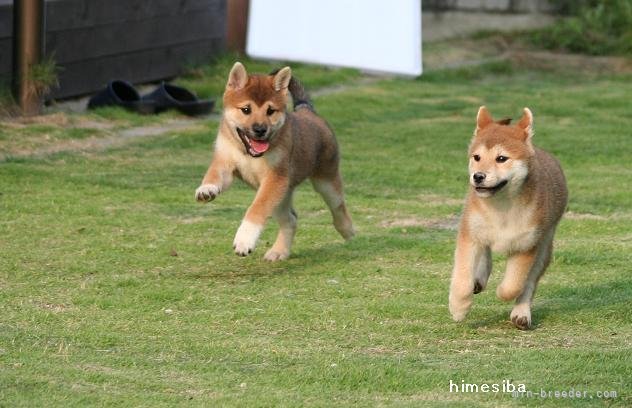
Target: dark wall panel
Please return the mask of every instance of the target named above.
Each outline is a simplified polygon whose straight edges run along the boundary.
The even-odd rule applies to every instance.
[[[13,36],[12,35],[13,20],[12,13],[12,6],[8,3],[0,3],[0,39]]]
[[[190,13],[175,16],[161,16],[132,23],[127,22],[89,27],[47,32],[46,45],[47,52],[54,53],[56,60],[62,64],[76,61],[163,47],[189,43],[207,39],[221,38],[224,33],[217,29],[222,27],[224,17],[204,10],[204,12]]]
[[[48,29],[52,31],[91,27],[109,24],[140,21],[156,17],[180,15],[195,12],[203,12],[222,13],[225,7],[225,1],[201,0],[57,0],[53,1],[48,0],[47,21]]]
[[[12,36],[13,22],[11,2],[4,0],[0,0],[0,83],[9,82],[11,77],[13,56],[12,58]]]
[[[200,42],[117,55],[96,59],[92,59],[66,64],[59,76],[60,88],[52,93],[52,98],[61,98],[70,95],[79,95],[93,92],[103,88],[108,81],[115,78],[125,79],[134,83],[139,83],[171,78],[181,73],[183,69],[187,64],[203,62],[208,54],[212,55],[221,51],[224,46],[223,40],[205,40]]]
[[[12,69],[12,38],[6,38],[4,39],[0,39],[0,76],[10,76]]]
[[[225,47],[226,2],[231,0],[46,0],[46,53],[53,56],[60,68],[59,79],[60,87],[51,93],[50,98],[62,98],[89,93],[98,89],[110,79],[121,78],[136,82],[147,82],[177,76],[185,64],[205,61],[222,52]],[[0,77],[10,78],[12,66],[12,7],[10,1],[0,0]]]

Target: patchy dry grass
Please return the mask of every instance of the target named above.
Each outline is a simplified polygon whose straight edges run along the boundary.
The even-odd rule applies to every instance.
[[[593,406],[599,391],[617,391],[617,397],[598,401],[601,406],[630,406],[631,388],[632,208],[629,189],[631,77],[627,76],[581,77],[523,70],[503,65],[432,72],[418,80],[388,79],[317,96],[315,105],[336,130],[341,145],[348,203],[360,234],[346,245],[336,234],[321,199],[306,185],[298,190],[296,204],[300,223],[292,258],[272,265],[260,259],[277,231],[271,222],[253,256],[239,259],[231,251],[232,237],[254,193],[239,183],[209,206],[195,204],[192,195],[206,168],[217,123],[214,119],[200,121],[189,131],[174,130],[103,149],[7,158],[0,169],[0,405],[15,406],[446,406],[557,406],[570,400],[513,398],[505,393],[450,393],[449,383],[493,384],[508,380],[532,390],[585,390],[596,398],[572,400],[574,406]],[[483,102],[499,115],[517,115],[524,105],[534,109],[537,144],[559,156],[570,184],[570,211],[560,224],[554,261],[541,283],[534,305],[535,331],[519,332],[508,321],[510,306],[495,299],[493,288],[498,284],[503,260],[497,258],[489,290],[477,296],[471,315],[461,324],[452,323],[447,310],[447,293],[457,221],[466,189],[466,152],[478,104]],[[3,124],[4,141],[50,134],[59,143],[84,140],[82,121],[123,120],[128,128],[148,126],[147,118],[133,119],[114,111],[56,120],[60,123]],[[304,66],[298,70],[311,88],[348,81],[347,74],[333,73]],[[121,131],[116,124],[98,129],[105,134]]]

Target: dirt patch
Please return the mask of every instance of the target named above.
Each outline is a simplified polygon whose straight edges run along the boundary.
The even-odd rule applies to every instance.
[[[180,119],[162,123],[158,125],[136,127],[115,132],[110,130],[105,126],[101,126],[101,129],[95,129],[95,133],[100,133],[100,137],[90,137],[82,139],[55,140],[51,143],[46,143],[51,136],[41,135],[41,140],[33,146],[6,146],[0,153],[0,162],[5,161],[10,158],[42,157],[57,153],[68,152],[97,151],[121,146],[133,141],[139,140],[144,138],[153,137],[173,132],[200,130],[204,128],[204,123],[190,120]],[[81,124],[87,129],[93,129],[88,120]]]
[[[98,121],[93,119],[89,119],[84,117],[77,117],[73,123],[73,127],[77,128],[88,129],[105,130],[114,128],[116,125],[116,123],[109,121],[108,122],[102,121]]]
[[[629,219],[632,218],[632,214],[618,213],[607,215],[607,216],[588,213],[579,213],[571,211],[567,211],[564,215],[564,218],[574,220],[591,220],[606,221],[610,220],[612,221]]]
[[[423,53],[423,59],[424,69],[430,71],[443,69],[458,68],[490,62],[505,59],[509,44],[501,35],[480,40],[468,39],[455,39],[431,43],[424,47]]]
[[[416,227],[420,227],[429,229],[446,230],[454,231],[458,229],[459,217],[455,215],[444,218],[428,218],[428,219],[413,217],[402,218],[386,220],[382,221],[379,225],[384,228],[393,228],[397,227],[401,228]]]
[[[404,351],[399,351],[383,346],[375,346],[377,347],[372,347],[366,348],[361,350],[362,353],[369,355],[392,355],[401,357],[405,355],[407,353]]]
[[[464,198],[457,198],[459,199],[444,196],[436,194],[421,194],[417,196],[418,200],[424,203],[424,205],[433,207],[442,206],[461,206],[464,202]]]
[[[463,121],[463,117],[454,115],[450,116],[435,117],[425,118],[414,118],[405,122],[413,126],[417,126],[426,124],[439,123],[460,123]]]
[[[45,303],[39,303],[38,306],[43,309],[54,313],[61,313],[66,311],[72,308],[73,307],[68,305],[62,304],[55,304],[47,303],[43,302]]]
[[[61,112],[53,114],[33,116],[27,117],[16,117],[11,119],[4,122],[4,124],[10,127],[23,127],[27,125],[34,124],[41,124],[54,126],[65,127],[70,123],[70,121],[67,115]]]
[[[564,218],[575,220],[606,220],[607,218],[603,216],[594,214],[586,213],[578,213],[570,211],[568,211],[564,214]]]
[[[534,51],[522,50],[509,53],[508,58],[514,65],[525,68],[549,70],[560,70],[577,72],[598,74],[609,73],[619,74],[626,73],[632,73],[632,59],[621,57],[606,56],[602,57],[573,54],[566,54],[542,51]]]
[[[460,218],[458,215],[453,215],[448,217],[440,218],[401,217],[384,220],[379,223],[380,227],[385,228],[401,228],[418,227],[439,230],[446,230],[457,231]],[[565,213],[564,218],[572,220],[596,220],[600,221],[628,219],[632,218],[632,215],[624,214],[615,214],[607,216],[585,213],[578,213],[569,211]],[[462,202],[459,199],[459,204]]]
[[[185,225],[195,224],[207,222],[209,221],[209,217],[191,217],[189,218],[178,218],[176,219],[178,223]]]
[[[568,71],[579,73],[599,74],[610,73],[618,74],[625,73],[632,73],[632,59],[624,57],[606,56],[593,56],[577,54],[559,53],[532,49],[529,45],[519,40],[514,41],[506,36],[498,35],[479,39],[455,39],[430,43],[424,48],[424,68],[429,71],[445,69],[455,69],[495,62],[507,61],[520,68],[560,71]]]
[[[379,76],[371,76],[363,77],[348,84],[344,84],[320,88],[309,92],[310,96],[315,97],[324,96],[341,93],[360,88],[370,85],[389,77],[385,75],[381,75]],[[375,88],[373,91],[375,94],[379,88]]]
[[[71,117],[62,111],[57,113],[26,117],[14,117],[1,121],[0,125],[10,129],[23,129],[33,125],[44,125],[56,128],[70,128],[93,129],[98,130],[111,129],[115,127],[116,123],[112,121],[98,120],[93,118],[89,118],[76,116]]]

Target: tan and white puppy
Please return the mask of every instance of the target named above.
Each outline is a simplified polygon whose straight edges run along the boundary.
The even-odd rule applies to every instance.
[[[354,234],[354,228],[344,201],[342,180],[339,171],[339,150],[334,134],[325,121],[317,115],[309,98],[301,85],[292,75],[290,67],[286,67],[269,75],[249,75],[243,65],[237,61],[230,72],[223,97],[224,109],[211,164],[195,194],[196,199],[201,202],[210,202],[230,186],[236,176],[258,191],[254,200],[248,209],[234,238],[233,247],[238,255],[245,256],[252,252],[268,217],[275,216],[280,226],[278,236],[271,249],[263,257],[271,262],[288,258],[296,229],[297,217],[292,205],[292,197],[295,187],[309,177],[315,189],[323,197],[333,216],[334,226],[344,239],[350,239]],[[294,112],[286,111],[290,93],[294,103]]]
[[[497,296],[504,301],[516,299],[510,318],[514,325],[522,330],[531,327],[531,303],[538,282],[551,260],[554,233],[567,205],[567,189],[564,174],[557,160],[550,154],[532,145],[533,116],[529,108],[524,108],[523,116],[514,127],[507,118],[496,123],[483,105],[478,112],[476,129],[469,148],[469,189],[459,229],[449,296],[449,308],[454,320],[460,321],[465,318],[472,304],[473,295],[485,289],[492,268],[491,251],[505,253],[508,257],[505,275],[497,290]]]

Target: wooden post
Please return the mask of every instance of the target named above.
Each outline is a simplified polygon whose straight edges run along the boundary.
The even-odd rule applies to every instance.
[[[245,54],[249,4],[249,0],[227,0],[227,33],[226,38],[228,50],[242,54]]]
[[[14,91],[23,115],[35,115],[41,112],[42,99],[30,80],[31,67],[40,62],[43,53],[44,39],[44,0],[15,0],[13,11],[13,51],[14,55],[13,74]]]

